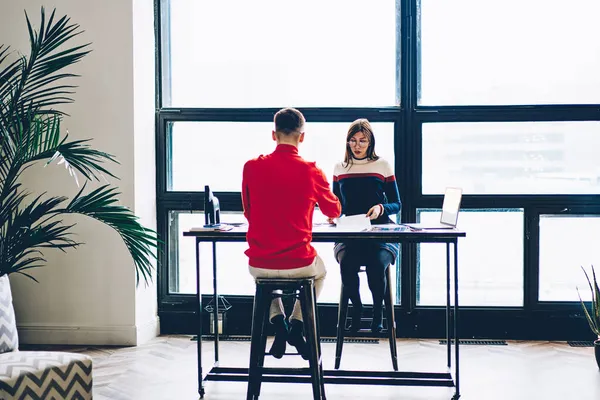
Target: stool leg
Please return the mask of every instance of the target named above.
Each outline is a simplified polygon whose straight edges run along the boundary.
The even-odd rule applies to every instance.
[[[317,342],[318,338],[317,334],[315,302],[313,284],[310,282],[301,287],[301,303],[304,325],[308,344],[310,351],[309,363],[311,374],[311,378],[313,390],[313,396],[314,400],[319,400],[326,399],[322,391],[321,366],[321,358],[319,352],[319,347]]]
[[[344,334],[345,328],[348,309],[348,297],[345,293],[344,287],[342,283],[338,311],[337,334],[336,344],[335,369],[339,369],[341,361],[342,352],[344,341]]]
[[[272,292],[272,288],[266,288],[267,290],[263,291],[264,300],[263,301],[264,306],[263,308],[264,312],[263,319],[259,351],[258,370],[258,379],[255,384],[255,390],[256,398],[259,398],[262,382],[262,378],[265,355],[266,351],[267,335],[266,333],[269,322],[270,307],[270,303],[272,300],[270,293]]]
[[[321,395],[323,400],[325,400],[325,389],[324,372],[322,362],[322,352],[320,338],[320,333],[319,328],[320,330],[319,316],[317,304],[316,288],[313,284],[313,296],[315,307],[315,316],[316,334],[318,347],[319,361],[319,368],[321,387]]]
[[[384,299],[386,311],[386,316],[388,324],[388,330],[390,353],[393,367],[394,371],[398,371],[397,351],[396,342],[396,334],[394,310],[393,293],[390,286],[391,282],[391,276],[390,267],[387,268],[387,273],[386,280],[387,278],[386,293]]]
[[[254,400],[258,399],[258,391],[261,389],[259,383],[262,378],[262,369],[260,365],[261,351],[264,358],[264,348],[260,348],[262,341],[264,322],[266,314],[264,311],[268,304],[265,301],[265,288],[261,285],[257,285],[254,302],[251,338],[250,360],[248,374],[247,400]]]

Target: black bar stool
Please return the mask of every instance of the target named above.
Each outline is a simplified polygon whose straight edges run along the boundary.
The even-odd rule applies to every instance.
[[[397,351],[396,342],[396,333],[394,311],[393,293],[390,287],[391,275],[390,267],[388,265],[386,277],[387,282],[386,287],[386,293],[384,297],[385,315],[387,322],[387,330],[389,341],[390,353],[394,371],[398,371]],[[337,336],[336,346],[335,369],[339,369],[341,361],[342,352],[346,327],[346,323],[349,298],[346,294],[342,283],[338,313]],[[360,272],[366,272],[365,268],[361,267]]]
[[[316,299],[314,288],[314,278],[287,279],[274,279],[260,278],[256,279],[256,291],[254,301],[251,340],[250,362],[248,373],[248,379],[247,400],[257,400],[260,394],[262,379],[267,337],[265,327],[268,322],[270,305],[273,298],[284,295],[272,293],[279,288],[285,292],[291,290],[294,297],[298,298],[301,305],[304,330],[310,351],[309,366],[314,400],[324,400],[325,396],[320,341],[318,330]],[[279,371],[298,371],[293,368],[285,369],[280,367]]]

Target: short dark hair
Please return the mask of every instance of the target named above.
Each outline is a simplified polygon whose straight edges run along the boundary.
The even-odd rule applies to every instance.
[[[275,131],[288,135],[295,133],[300,133],[305,123],[305,118],[301,112],[294,108],[285,108],[278,111],[275,115],[274,119],[275,127]]]

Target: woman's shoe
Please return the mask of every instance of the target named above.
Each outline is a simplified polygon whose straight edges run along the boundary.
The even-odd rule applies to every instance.
[[[362,307],[362,303],[358,302],[353,302],[352,304],[351,317],[351,323],[348,329],[352,333],[357,333],[361,328]]]
[[[383,311],[381,306],[377,307],[378,306],[374,306],[373,311],[373,317],[371,325],[371,331],[374,333],[380,333],[383,329],[382,319],[383,317]]]

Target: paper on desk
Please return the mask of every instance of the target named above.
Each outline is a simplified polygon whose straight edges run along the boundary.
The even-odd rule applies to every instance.
[[[358,214],[360,215],[344,216],[341,217],[336,220],[336,230],[340,231],[349,232],[355,232],[366,231],[371,229],[371,223],[369,218],[364,214]]]
[[[189,232],[195,232],[212,231],[216,232],[227,231],[231,230],[235,227],[233,225],[223,224],[219,224],[215,225],[205,225],[201,227],[192,227]]]

